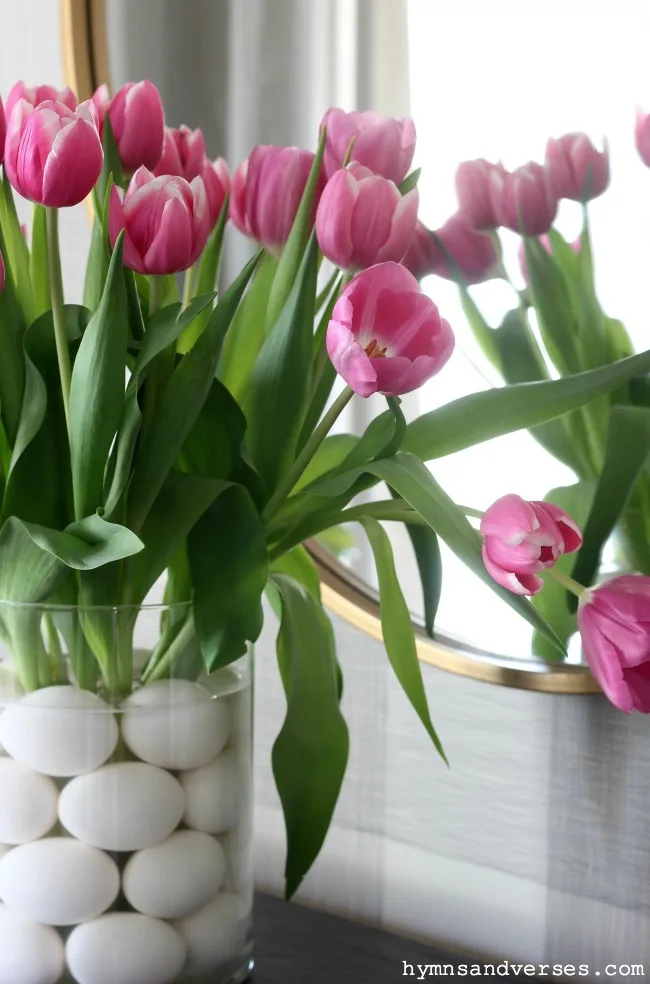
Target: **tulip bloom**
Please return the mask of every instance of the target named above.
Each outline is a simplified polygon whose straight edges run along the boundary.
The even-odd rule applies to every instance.
[[[220,216],[226,197],[230,190],[231,181],[227,162],[221,157],[212,162],[205,157],[200,174],[206,190],[210,220],[210,229],[214,228]]]
[[[539,163],[531,162],[513,172],[492,172],[490,178],[490,199],[498,224],[526,236],[538,236],[549,231],[557,212],[557,199],[550,187],[546,171]]]
[[[162,155],[153,172],[156,176],[165,175],[176,175],[184,178],[189,182],[195,177],[201,174],[205,158],[205,141],[201,129],[192,130],[188,127],[183,125],[177,129],[165,127],[163,149]]]
[[[635,131],[635,141],[637,150],[643,162],[646,166],[650,167],[650,114],[646,114],[640,107],[637,112]]]
[[[417,281],[402,265],[387,261],[362,271],[349,283],[336,303],[326,333],[327,352],[336,370],[358,395],[366,398],[376,392],[388,395],[400,395],[416,389],[438,372],[448,360],[454,348],[454,337],[448,322],[441,318],[434,302],[420,291]]]
[[[159,275],[179,272],[188,269],[199,257],[207,242],[210,220],[206,192],[201,178],[197,177],[190,183],[177,176],[155,176],[142,166],[134,174],[123,200],[120,191],[114,186],[111,193],[109,224],[110,241],[113,246],[120,231],[124,228],[124,265],[140,273]]]
[[[233,177],[230,207],[230,217],[237,228],[247,236],[256,240],[273,252],[279,252],[286,243],[296,216],[314,158],[314,153],[294,147],[256,146],[248,159],[242,162]],[[315,195],[314,214],[322,191],[322,180]]]
[[[550,139],[547,144],[546,153],[546,167],[552,192],[559,199],[569,199],[585,202],[601,195],[609,185],[610,177],[609,153],[606,144],[603,152],[598,152],[585,133],[569,133],[557,139]]]
[[[44,102],[50,102],[61,103],[69,108],[73,112],[77,109],[78,103],[76,95],[69,87],[59,90],[49,85],[42,85],[28,88],[22,80],[14,84],[10,90],[5,105],[6,118],[9,119],[16,105],[22,100],[26,101],[33,108]]]
[[[491,175],[495,173],[504,176],[508,173],[502,165],[492,163],[484,159],[478,159],[463,162],[458,166],[455,177],[455,183],[459,207],[458,211],[462,214],[468,226],[478,230],[495,229],[500,224],[496,217],[490,191],[491,183]]]
[[[343,269],[363,269],[384,261],[400,261],[404,256],[415,231],[419,199],[417,187],[402,197],[395,183],[373,173],[366,167],[354,162],[345,169],[339,169],[328,182],[322,194],[316,216],[316,231],[319,245],[324,255],[333,263]]]
[[[440,247],[435,241],[432,234],[422,221],[418,221],[408,249],[402,261],[402,265],[419,281],[425,277],[436,272],[436,268],[440,261]]]
[[[108,114],[122,165],[125,171],[132,172],[141,166],[152,169],[157,165],[162,155],[164,138],[164,112],[160,95],[155,85],[147,80],[136,83],[129,82],[123,85],[111,100],[106,84],[100,86],[93,95],[92,100],[97,116],[97,124],[102,137],[104,118]]]
[[[88,108],[82,104],[74,111],[61,103],[46,101],[34,108],[26,101],[20,101],[14,107],[9,121],[5,149],[5,168],[11,184],[23,197],[44,205],[57,208],[76,205],[89,194],[99,177],[103,161],[103,153],[97,129]]]
[[[324,169],[327,177],[331,178],[335,172],[342,167],[348,153],[351,141],[353,141],[352,159],[369,168],[372,172],[399,184],[408,174],[413,158],[416,140],[415,127],[412,118],[401,119],[382,116],[372,111],[347,113],[339,108],[332,108],[325,114],[321,126],[326,127],[326,141],[324,157]]]
[[[582,545],[582,533],[572,518],[563,510],[549,502],[527,501],[511,493],[500,498],[483,514],[479,530],[484,538],[482,553],[485,566],[491,578],[517,595],[536,595],[544,585],[542,579],[536,575],[553,566],[562,554],[575,552]]]
[[[459,275],[466,285],[477,284],[498,276],[501,271],[501,262],[500,251],[496,237],[488,233],[477,231],[467,225],[464,215],[457,213],[435,232],[438,242],[430,236],[434,246],[430,253],[430,272],[449,280],[457,280]]]
[[[629,713],[634,709],[644,713],[650,713],[650,578],[636,574],[617,577],[583,594],[578,609],[578,623],[584,654],[595,677],[608,699],[619,709]]]

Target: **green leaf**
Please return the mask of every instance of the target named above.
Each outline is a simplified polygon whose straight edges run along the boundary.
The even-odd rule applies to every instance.
[[[107,248],[104,240],[101,221],[95,218],[93,222],[90,245],[86,267],[83,296],[83,304],[90,310],[95,311],[99,305],[104,287],[108,267]]]
[[[118,150],[113,133],[109,117],[107,113],[104,122],[102,140],[104,154],[103,159],[103,164],[99,179],[93,190],[93,196],[96,216],[101,217],[105,200],[111,182],[120,188],[124,188],[125,182]]]
[[[321,586],[319,573],[314,562],[306,549],[303,545],[298,545],[272,562],[271,573],[285,574],[298,582],[310,592],[320,604],[321,598]]]
[[[24,317],[16,295],[11,277],[7,275],[4,288],[0,295],[0,348],[2,352],[0,359],[0,405],[2,409],[2,420],[9,443],[13,447],[19,425],[23,400],[25,381],[25,368],[23,350],[23,339],[25,331]]]
[[[531,599],[532,604],[565,644],[576,630],[576,615],[570,611],[568,592],[549,575],[544,580],[544,589]],[[545,500],[553,503],[566,511],[582,529],[589,513],[595,489],[595,481],[573,483],[571,486],[554,488],[545,496]],[[550,662],[558,662],[558,651],[541,635],[534,633],[533,640],[533,654]],[[575,554],[565,554],[555,563],[555,568],[569,575],[575,562]]]
[[[273,492],[279,479],[293,461],[309,391],[311,374],[317,247],[315,237],[312,236],[294,285],[279,318],[267,336],[257,357],[242,404],[248,423],[248,447],[253,461],[269,492]]]
[[[111,261],[100,305],[90,321],[83,336],[73,367],[70,392],[70,448],[75,514],[78,518],[91,513],[102,505],[104,477],[109,452],[123,413],[125,380],[127,304],[121,263],[123,238],[117,240]]]
[[[184,311],[179,303],[170,304],[156,312],[149,322],[133,370],[130,384],[138,389],[144,378],[144,372],[153,360],[178,340],[181,335],[201,313],[205,311],[214,299],[214,292],[196,296]]]
[[[650,350],[639,355],[596,369],[555,380],[520,384],[471,394],[421,416],[408,425],[403,449],[425,460],[444,456],[493,438],[515,431],[529,428],[553,419],[615,389],[623,383],[650,370]]]
[[[294,494],[314,482],[326,473],[338,469],[343,461],[359,443],[360,438],[350,434],[341,433],[328,435],[319,447],[294,488]]]
[[[544,345],[558,371],[562,373],[572,373],[581,370],[577,341],[578,329],[568,288],[564,277],[545,248],[536,238],[526,237],[524,241],[530,288]]]
[[[406,178],[398,185],[401,196],[405,195],[416,187],[419,181],[421,174],[421,168],[416,168],[406,176]]]
[[[30,325],[34,317],[34,298],[31,284],[29,251],[16,210],[12,188],[5,169],[0,187],[0,224],[2,231],[4,249],[3,253],[6,265],[10,270],[18,302],[22,311],[25,325]]]
[[[320,134],[319,143],[292,228],[282,253],[270,292],[266,314],[266,329],[271,329],[281,317],[293,291],[296,280],[300,278],[300,271],[304,264],[304,258],[310,238],[315,238],[312,232],[315,196],[321,179],[321,172],[326,140],[326,132],[323,126]],[[312,302],[313,307],[316,291],[316,285],[314,280]]]
[[[212,232],[201,257],[198,277],[197,290],[198,295],[210,293],[214,296],[218,281],[224,234],[229,212],[229,203],[230,197],[228,193],[224,202],[217,224]],[[206,309],[197,315],[184,330],[179,342],[178,351],[184,353],[190,350],[205,329],[210,317],[210,311]]]
[[[348,730],[339,707],[337,668],[332,627],[323,610],[309,590],[285,574],[273,574],[273,581],[282,598],[282,618],[277,644],[278,661],[287,701],[286,718],[273,747],[272,758],[273,771],[284,814],[287,836],[287,853],[285,869],[285,892],[288,899],[295,893],[321,849],[331,822],[347,764],[349,748]]]
[[[34,315],[35,319],[51,309],[49,266],[48,261],[46,223],[46,211],[44,206],[35,204],[33,208],[32,238],[31,245],[30,268],[30,277],[33,290]]]
[[[77,570],[88,571],[130,556],[143,549],[144,545],[138,537],[128,528],[108,522],[95,513],[71,524],[62,532],[32,523],[22,523],[23,527],[33,542],[44,551],[53,555],[69,567]]]
[[[481,554],[481,538],[462,512],[438,484],[422,462],[410,454],[400,453],[392,458],[373,462],[366,468],[394,489],[425,521],[466,565],[512,608],[548,639],[564,654],[564,648],[555,634],[538,614],[527,599],[513,594],[493,581],[485,569]]]
[[[465,285],[459,281],[459,288],[462,308],[473,334],[484,355],[493,366],[500,372],[502,371],[501,356],[498,348],[495,330],[486,321]]]
[[[188,559],[194,587],[194,617],[203,659],[209,672],[224,666],[241,656],[246,650],[246,642],[254,642],[260,634],[263,623],[262,597],[268,576],[268,562],[265,533],[259,515],[248,492],[241,486],[231,485],[216,498],[193,527],[188,537]]]
[[[208,396],[214,378],[221,345],[249,280],[258,261],[257,256],[252,259],[225,293],[215,308],[206,329],[190,352],[180,359],[161,394],[155,415],[140,447],[130,490],[129,507],[134,528],[139,529],[173,466]]]
[[[265,336],[265,319],[269,295],[277,267],[277,260],[270,254],[264,253],[251,284],[236,314],[231,328],[225,340],[219,371],[219,377],[235,398],[241,404],[247,388],[252,370]]]
[[[650,410],[645,408],[619,405],[610,409],[605,459],[602,471],[599,477],[592,506],[584,532],[584,541],[576,560],[572,575],[580,584],[591,585],[598,571],[602,549],[622,515],[628,503],[634,485],[642,470],[650,452]]]
[[[0,531],[0,596],[1,600],[28,603],[40,602],[50,594],[65,574],[67,569],[63,562],[52,554],[39,548],[30,536],[23,523],[15,517],[8,517]]]
[[[425,629],[430,638],[435,638],[435,624],[442,588],[442,563],[437,535],[431,528],[417,523],[404,523],[410,539],[418,568],[422,590]],[[394,490],[390,488],[391,496],[400,501],[404,501]]]
[[[166,569],[182,547],[189,533],[215,499],[230,486],[229,482],[217,480],[199,475],[171,473],[166,480],[143,525],[141,537],[146,548],[132,559],[129,566],[129,580],[131,588],[130,603],[141,604],[149,590]],[[215,565],[220,560],[215,557],[215,543],[209,545]]]
[[[361,521],[374,555],[379,585],[381,625],[385,648],[393,670],[401,686],[442,758],[448,764],[445,754],[431,719],[417,652],[411,617],[402,592],[395,567],[393,553],[389,537],[379,522],[369,517]]]

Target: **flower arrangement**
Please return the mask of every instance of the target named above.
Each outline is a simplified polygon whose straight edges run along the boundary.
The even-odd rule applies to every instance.
[[[650,352],[631,356],[622,331],[600,316],[593,293],[587,233],[578,255],[552,233],[553,258],[534,237],[548,231],[555,203],[538,166],[516,175],[490,169],[499,196],[484,197],[481,164],[471,172],[475,208],[525,230],[532,295],[539,305],[576,302],[568,287],[559,297],[541,288],[580,263],[580,289],[589,301],[582,325],[598,319],[602,353],[557,380],[519,371],[511,386],[466,397],[406,423],[399,398],[435,376],[453,354],[454,333],[407,267],[431,245],[417,228],[418,172],[410,172],[416,138],[412,122],[333,109],[323,119],[317,150],[258,146],[231,176],[224,160],[208,161],[201,131],[165,128],[161,99],[151,82],[139,82],[79,104],[72,92],[16,84],[8,99],[0,220],[3,286],[0,296],[2,519],[0,534],[0,600],[17,604],[1,627],[26,693],[68,682],[116,706],[160,681],[215,672],[237,660],[261,632],[265,591],[279,615],[278,660],[288,706],[285,720],[273,749],[273,768],[287,826],[286,889],[291,896],[312,864],[326,836],[346,767],[349,734],[341,711],[342,679],[314,565],[304,544],[312,537],[348,521],[361,523],[376,559],[386,653],[396,676],[440,754],[445,757],[428,709],[411,625],[383,521],[406,524],[421,571],[428,633],[433,633],[440,582],[438,536],[562,655],[565,641],[525,597],[540,587],[539,574],[577,549],[581,538],[576,523],[556,505],[510,499],[484,514],[480,533],[438,484],[425,462],[522,427],[562,438],[570,453],[596,471],[604,407],[629,409],[619,394],[634,392],[650,370]],[[57,210],[78,204],[91,194],[95,216],[82,305],[65,303],[60,269]],[[163,577],[165,603],[182,606],[180,616],[162,625],[160,642],[143,671],[134,671],[132,614]],[[454,272],[468,243],[474,279],[498,261],[487,239],[453,221],[443,262]],[[227,221],[257,244],[257,251],[231,284],[216,292]],[[349,400],[382,394],[387,405],[360,437],[329,432]],[[618,608],[622,583],[595,591],[579,616],[591,640]],[[82,633],[61,641],[58,624],[41,624],[44,601],[74,607]],[[16,193],[35,203],[29,247],[13,201]],[[359,493],[382,482],[389,491],[380,501],[359,502]],[[556,319],[549,308],[543,331],[559,345]],[[567,439],[579,425],[594,443],[575,444]],[[334,270],[324,285],[318,272],[324,257]],[[580,556],[595,540],[589,523]],[[600,172],[587,166],[594,188]]]

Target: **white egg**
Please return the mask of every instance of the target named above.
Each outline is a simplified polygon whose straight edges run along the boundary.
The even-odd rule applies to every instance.
[[[1,757],[0,762],[0,843],[19,844],[33,840],[46,834],[57,821],[58,790],[54,782],[49,778],[8,757]]]
[[[252,840],[248,837],[242,836],[240,825],[219,838],[226,860],[226,873],[224,879],[224,888],[232,891],[241,897],[248,912],[252,906],[254,887],[254,874]]]
[[[59,803],[59,818],[66,829],[76,837],[97,847],[112,851],[132,851],[150,847],[166,839],[179,824],[185,807],[185,796],[179,783],[170,773],[149,764],[129,762],[107,764],[88,775],[78,777],[69,782],[61,793]]]
[[[143,687],[124,701],[122,727],[125,742],[137,757],[154,765],[175,770],[185,770],[205,764],[217,756],[227,741],[230,725],[228,708],[225,701],[213,698],[205,688],[193,682],[181,679],[156,681]]]
[[[11,845],[0,844],[0,862],[4,856],[12,849]],[[0,894],[0,903],[2,898]]]
[[[64,970],[64,947],[61,938],[53,928],[26,920],[12,913],[4,906],[0,904],[0,981],[4,984],[56,984]]]
[[[63,777],[74,776],[89,772],[107,760],[115,749],[118,738],[118,727],[108,705],[96,695],[73,686],[64,685],[44,688],[30,693],[7,708],[0,717],[0,739],[10,755],[36,771],[52,776]]]
[[[11,911],[28,919],[49,925],[64,926],[71,925],[91,919],[105,911],[118,895],[120,881],[117,867],[109,856],[88,844],[66,837],[54,837],[36,841],[13,848],[0,862],[0,895]]]
[[[195,831],[184,830],[176,832],[163,842],[155,846],[138,852],[129,859],[123,874],[123,891],[130,904],[140,912],[163,919],[180,919],[202,908],[218,893],[224,878],[226,863],[221,845],[209,835]]]
[[[228,750],[207,765],[180,774],[180,780],[186,796],[186,805],[183,819],[187,826],[208,833],[215,834],[225,832],[237,824],[240,814],[244,780],[238,768],[237,759],[233,751]]]
[[[174,924],[186,945],[188,961],[186,969],[187,974],[204,974],[228,964],[233,964],[239,959],[243,959],[247,936],[248,920],[241,900],[235,894],[223,892],[199,912]]]
[[[74,929],[67,942],[66,953],[69,970],[78,984],[169,984],[178,977],[186,960],[186,948],[177,931],[170,925],[144,915],[132,913],[110,913]]]

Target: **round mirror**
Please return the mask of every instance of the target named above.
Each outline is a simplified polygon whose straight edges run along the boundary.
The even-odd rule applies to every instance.
[[[584,22],[577,5],[563,10],[563,32],[558,38],[548,9],[524,42],[514,31],[506,54],[506,25],[519,23],[517,0],[497,0],[487,8],[478,0],[462,0],[442,6],[426,0],[221,0],[195,0],[190,4],[167,0],[63,0],[64,36],[70,82],[84,99],[103,81],[114,90],[126,81],[148,77],[160,88],[169,124],[203,128],[210,157],[223,156],[234,166],[258,143],[314,145],[321,116],[330,105],[370,108],[390,115],[413,115],[418,133],[420,217],[434,229],[456,210],[453,175],[460,160],[483,156],[513,165],[542,157],[547,136],[573,129],[604,128],[616,143],[618,178],[614,191],[594,211],[594,234],[604,251],[608,278],[601,281],[606,306],[643,310],[631,284],[644,282],[629,276],[630,253],[620,258],[607,228],[636,195],[632,132],[635,97],[642,92],[642,57],[635,75],[633,58],[614,54],[640,43],[645,31],[619,23]],[[443,583],[435,642],[420,634],[420,658],[453,671],[504,684],[559,692],[597,692],[592,676],[572,650],[568,664],[552,667],[532,655],[530,628],[443,548]],[[435,477],[456,500],[479,510],[507,491],[540,500],[550,488],[574,481],[572,473],[538,445],[529,433],[520,432],[433,462]],[[381,637],[372,558],[357,529],[346,529],[314,545],[329,607],[372,634]],[[430,277],[423,284],[457,332],[458,348],[445,372],[402,402],[408,420],[461,396],[497,383],[468,328],[454,284]],[[418,572],[407,533],[397,524],[390,524],[399,576],[416,623],[423,623],[423,604]],[[484,312],[497,324],[512,301],[512,286],[494,280],[475,289]],[[342,419],[341,428],[359,434],[384,406],[372,397]],[[226,276],[237,268],[249,245],[231,230]],[[516,287],[519,275],[515,245],[504,237],[504,257]],[[569,208],[559,227],[569,235],[578,221]],[[600,71],[604,51],[621,61],[613,71]],[[625,33],[625,46],[613,44],[612,31]],[[550,69],[561,61],[566,70]]]

